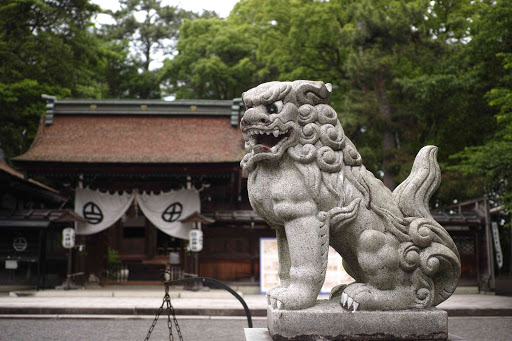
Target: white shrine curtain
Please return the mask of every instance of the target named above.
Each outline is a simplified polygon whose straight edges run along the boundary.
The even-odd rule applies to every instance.
[[[193,227],[191,223],[182,223],[179,221],[185,218],[195,212],[200,212],[200,202],[199,193],[195,190],[180,190],[157,194],[147,193],[137,194],[137,201],[144,215],[159,229],[163,232],[174,237],[189,240],[189,232]]]
[[[100,232],[113,225],[116,221],[122,217],[129,207],[133,200],[135,194],[124,193],[120,194],[116,193],[113,194],[100,192],[99,190],[93,190],[86,188],[76,188],[75,201],[75,212],[85,218],[89,222],[76,222],[76,233],[79,235],[88,235]]]
[[[188,233],[193,227],[191,223],[186,224],[179,222],[196,211],[200,213],[200,203],[199,192],[195,190],[182,190],[167,192],[161,192],[160,194],[146,193],[139,194],[135,189],[133,194],[126,193],[118,194],[103,193],[97,190],[77,188],[75,198],[75,212],[89,221],[85,223],[79,222],[76,225],[76,230],[78,235],[88,235],[100,232],[113,225],[128,209],[135,198],[144,215],[159,229],[165,233],[171,236],[183,239],[189,239]]]

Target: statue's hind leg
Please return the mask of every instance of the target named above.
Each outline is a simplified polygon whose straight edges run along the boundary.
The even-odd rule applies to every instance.
[[[403,271],[400,267],[398,250],[399,242],[391,235],[379,231],[371,230],[365,230],[360,236],[357,247],[357,257],[359,265],[361,269],[361,281],[348,285],[343,291],[341,299],[342,305],[351,310],[394,310],[410,308],[414,306],[415,298],[414,291],[410,284],[410,274]]]

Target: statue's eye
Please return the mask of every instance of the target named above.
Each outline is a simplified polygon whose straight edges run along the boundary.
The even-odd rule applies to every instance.
[[[270,114],[276,114],[278,113],[282,110],[283,106],[283,101],[277,101],[267,106],[266,105],[267,113]]]

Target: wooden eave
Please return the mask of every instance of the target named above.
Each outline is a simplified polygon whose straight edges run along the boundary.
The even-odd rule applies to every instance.
[[[58,191],[27,176],[17,171],[2,161],[0,161],[0,170],[9,180],[7,185],[17,191],[28,193],[34,193],[43,198],[59,203],[64,203],[68,200],[65,196],[61,195]]]
[[[188,216],[183,219],[180,220],[180,222],[185,223],[194,223],[211,224],[215,222],[215,220],[200,214],[199,212],[195,211],[195,212]]]
[[[85,219],[73,211],[68,209],[32,209],[28,210],[20,210],[8,212],[0,212],[0,227],[23,227],[46,228],[52,223],[66,223],[70,224],[78,221],[81,222],[86,222]]]
[[[188,175],[195,176],[199,176],[203,175],[214,176],[222,175],[228,173],[236,173],[240,172],[240,167],[239,162],[205,163],[154,163],[150,164],[138,163],[97,163],[75,162],[48,162],[20,160],[13,160],[14,165],[28,174],[46,175],[52,177],[87,175],[93,175],[99,177],[136,177],[142,175],[147,178],[158,177],[180,177]]]

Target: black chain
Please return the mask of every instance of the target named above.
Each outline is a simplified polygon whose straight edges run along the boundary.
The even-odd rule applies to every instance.
[[[169,298],[169,311],[172,315],[176,330],[180,341],[183,341],[183,338],[181,332],[176,316],[175,311],[171,303]],[[170,318],[168,313],[168,318],[169,322],[167,323],[170,323]]]
[[[154,328],[155,327],[159,317],[163,309],[163,307],[165,303],[165,297],[164,300],[162,303],[162,304],[158,310],[152,324],[149,329],[148,333],[144,341],[148,341],[150,338],[152,332]]]
[[[167,312],[168,310],[167,319],[167,323],[169,331],[169,340],[172,341],[174,340],[174,337],[172,331],[172,322],[171,320],[169,310],[170,312],[169,303],[171,302],[167,301]]]
[[[170,300],[170,296],[167,294],[165,294],[162,304],[158,310],[152,324],[149,329],[148,333],[144,341],[148,341],[154,329],[165,304],[167,309],[167,323],[169,331],[169,340],[171,341],[175,340],[172,332],[172,322],[174,322],[178,335],[180,341],[183,341],[183,339],[178,322],[176,317],[175,312]],[[171,321],[171,313],[173,318],[173,321]]]

